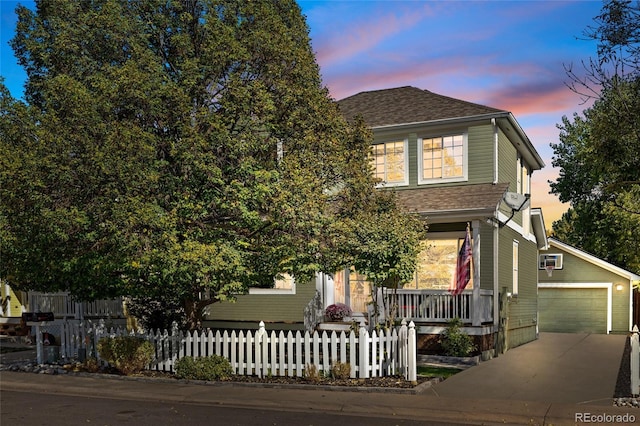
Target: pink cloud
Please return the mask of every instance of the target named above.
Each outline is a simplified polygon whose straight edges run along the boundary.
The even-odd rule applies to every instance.
[[[335,27],[330,31],[323,32],[318,38],[313,40],[317,61],[324,66],[329,67],[352,58],[364,52],[370,52],[381,43],[391,37],[404,33],[409,30],[427,16],[433,15],[429,4],[424,4],[421,9],[413,7],[378,13],[370,13],[364,16],[344,22],[339,22],[339,18],[329,25]]]

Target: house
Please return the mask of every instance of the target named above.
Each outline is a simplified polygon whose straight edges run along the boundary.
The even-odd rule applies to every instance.
[[[542,211],[530,207],[531,174],[545,165],[527,135],[510,112],[440,95],[413,86],[359,93],[337,102],[348,120],[361,116],[373,132],[372,161],[376,176],[381,179],[380,190],[395,190],[400,204],[408,212],[424,216],[429,224],[428,242],[420,257],[415,279],[398,291],[399,316],[416,322],[419,345],[424,352],[432,349],[450,318],[459,317],[464,321],[464,331],[472,335],[481,351],[496,348],[500,351],[537,339],[538,251],[547,245]],[[357,271],[348,270],[327,274],[320,273],[312,285],[289,283],[265,290],[253,289],[249,294],[240,296],[235,304],[219,303],[209,307],[206,325],[216,327],[257,324],[260,319],[273,328],[302,328],[305,321],[304,313],[338,302],[349,304],[356,317],[367,318],[370,313],[371,286]],[[455,278],[456,260],[468,229],[473,247],[472,279],[461,295],[453,296],[449,290]],[[384,297],[390,297],[390,291],[383,290]]]
[[[640,276],[611,264],[590,254],[549,237],[549,248],[540,251],[538,269],[539,309],[539,330],[545,332],[627,333],[631,330],[636,320],[634,316],[634,283],[637,287]]]

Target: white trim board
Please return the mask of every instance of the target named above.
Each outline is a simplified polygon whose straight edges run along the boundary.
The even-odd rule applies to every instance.
[[[565,288],[566,289],[607,289],[607,334],[610,334],[612,327],[612,295],[613,283],[538,283],[538,289],[544,288],[557,289]]]

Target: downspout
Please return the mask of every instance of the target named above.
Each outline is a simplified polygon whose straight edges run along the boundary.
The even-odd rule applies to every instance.
[[[498,329],[499,323],[499,307],[500,309],[499,300],[499,262],[499,227],[494,224],[493,231],[493,286],[494,298],[493,302],[494,314],[493,323],[496,330]]]
[[[493,164],[494,168],[493,175],[493,183],[495,186],[498,182],[498,129],[495,118],[491,118],[491,122],[493,129],[493,139],[494,145],[493,154]]]

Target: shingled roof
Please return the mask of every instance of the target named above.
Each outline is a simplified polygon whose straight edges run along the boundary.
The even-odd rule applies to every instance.
[[[399,205],[408,212],[430,215],[449,214],[460,212],[483,214],[495,212],[495,211],[508,187],[509,183],[488,184],[479,184],[443,187],[434,187],[400,190],[396,192]]]
[[[440,95],[429,91],[409,86],[396,88],[363,92],[338,101],[341,111],[349,121],[361,114],[367,125],[373,128],[377,127],[426,122],[449,119],[472,117],[496,114],[509,114],[506,111]]]

